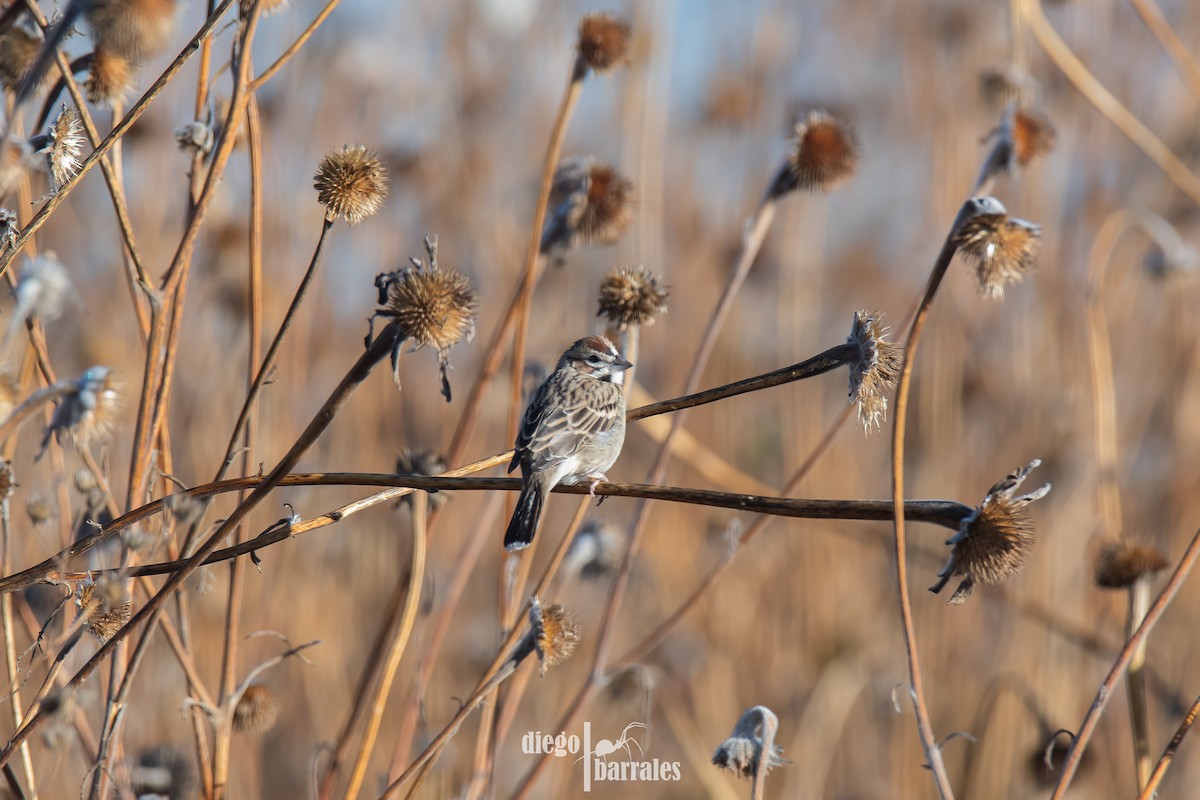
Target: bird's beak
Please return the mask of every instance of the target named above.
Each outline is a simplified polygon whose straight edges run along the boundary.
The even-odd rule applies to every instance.
[[[622,372],[632,367],[632,363],[619,357],[613,362],[612,367],[615,371]]]

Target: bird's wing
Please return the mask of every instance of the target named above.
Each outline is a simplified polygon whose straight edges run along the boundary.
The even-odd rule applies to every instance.
[[[576,455],[591,438],[612,428],[617,422],[621,413],[621,397],[619,388],[582,375],[557,373],[539,388],[526,412],[517,441],[514,462],[524,461],[533,472],[541,471]],[[548,397],[559,398],[552,402],[545,402]]]

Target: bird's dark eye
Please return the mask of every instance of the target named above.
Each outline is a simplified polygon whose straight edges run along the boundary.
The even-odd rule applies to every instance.
[[[594,367],[598,367],[602,366],[603,362],[601,358],[596,355],[592,355],[587,358],[586,361],[588,365]]]

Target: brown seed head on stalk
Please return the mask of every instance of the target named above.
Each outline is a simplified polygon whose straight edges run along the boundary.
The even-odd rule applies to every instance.
[[[1102,588],[1115,589],[1130,588],[1140,580],[1149,579],[1166,568],[1169,564],[1166,554],[1158,547],[1151,543],[1127,538],[1123,538],[1117,541],[1106,544],[1098,553],[1095,565],[1095,583]]]
[[[1045,496],[1052,489],[1049,483],[1025,495],[1016,495],[1017,491],[1032,470],[1041,464],[1040,460],[1035,460],[1023,468],[1015,470],[991,488],[980,505],[960,523],[959,531],[945,542],[952,547],[948,563],[938,576],[940,580],[929,590],[938,594],[952,576],[963,576],[962,580],[948,602],[952,604],[961,604],[971,595],[977,582],[987,585],[998,584],[1013,576],[1023,567],[1033,548],[1036,536],[1029,504]]]
[[[134,74],[134,67],[128,58],[110,49],[97,46],[92,55],[88,76],[85,85],[88,100],[93,103],[111,106],[123,101],[131,88]]]
[[[251,734],[261,734],[270,730],[277,722],[282,707],[279,700],[268,687],[262,684],[252,684],[245,689],[234,708],[232,723],[234,730]]]
[[[896,387],[903,361],[903,347],[885,339],[890,329],[884,323],[884,315],[879,312],[861,310],[855,312],[851,333],[846,342],[859,345],[860,357],[850,365],[849,393],[850,401],[857,405],[860,422],[867,434],[879,428],[886,416],[888,396]]]
[[[1034,108],[1024,106],[1014,109],[1012,127],[1013,155],[1018,166],[1025,168],[1038,161],[1052,150],[1056,140],[1056,130],[1046,115]]]
[[[605,276],[600,285],[598,316],[604,316],[621,330],[634,326],[652,326],[657,317],[667,312],[668,288],[661,284],[660,279],[642,266],[616,268]]]
[[[1019,282],[1034,268],[1040,244],[1040,226],[1020,219],[1010,217],[1002,203],[993,197],[979,197],[972,200],[975,212],[967,217],[952,234],[957,246],[966,259],[973,264],[982,294],[993,299],[1002,299],[1005,286]]]
[[[849,180],[857,168],[859,157],[859,144],[855,134],[849,125],[824,110],[818,109],[811,111],[796,124],[790,152],[787,161],[776,177],[770,191],[771,196],[778,197],[795,190],[814,191],[828,191]]]
[[[628,64],[630,60],[631,28],[627,21],[607,13],[593,13],[583,17],[579,25],[577,48],[580,62],[587,69],[598,75],[604,74],[618,67]]]
[[[448,354],[450,348],[461,341],[473,339],[478,311],[478,292],[467,277],[452,267],[440,267],[437,260],[437,236],[426,235],[425,244],[429,257],[428,264],[418,258],[410,258],[411,265],[394,272],[380,274],[376,280],[381,308],[373,315],[388,318],[399,328],[400,336],[391,355],[394,379],[399,387],[399,351],[406,339],[414,342],[414,350],[427,346],[437,350],[443,393],[448,403],[451,399]]]
[[[33,151],[44,156],[50,177],[50,189],[49,196],[53,196],[79,169],[81,165],[80,157],[86,140],[83,134],[83,127],[78,111],[72,106],[64,105],[60,113],[46,133],[33,138],[29,143]]]
[[[531,603],[529,618],[534,645],[540,664],[540,673],[543,677],[547,670],[565,662],[576,650],[581,638],[578,620],[574,613],[564,606],[557,604],[542,607],[536,596]]]
[[[326,220],[333,221],[342,216],[351,225],[355,225],[364,219],[377,213],[388,193],[388,175],[381,159],[362,145],[344,145],[341,149],[327,154],[321,161],[314,179],[314,187],[318,193],[318,200],[326,209]]]
[[[0,87],[9,92],[15,92],[28,70],[36,60],[41,48],[42,42],[41,38],[25,28],[21,23],[10,26],[0,34]]]
[[[633,219],[634,185],[614,167],[598,161],[590,156],[577,156],[564,159],[556,170],[548,200],[548,209],[540,246],[541,254],[565,251],[581,245],[606,245],[615,243]]]
[[[722,769],[728,770],[738,777],[753,779],[761,766],[767,770],[789,763],[782,756],[782,747],[773,743],[769,752],[764,752],[764,726],[768,724],[778,725],[776,714],[764,706],[756,706],[746,711],[739,719],[729,738],[718,747],[712,759],[712,763]]]
[[[404,475],[428,477],[438,475],[446,471],[447,465],[444,456],[432,449],[413,449],[405,448],[396,460],[396,475]],[[445,491],[428,492],[428,505],[434,509],[442,507],[450,498],[450,493]],[[401,498],[400,504],[411,504],[413,495],[409,494]]]
[[[91,37],[96,47],[112,51],[135,63],[161,50],[167,43],[173,31],[178,9],[177,0],[103,0],[90,4],[87,17],[91,32]]]
[[[132,612],[132,604],[119,581],[103,581],[97,584],[89,577],[79,588],[76,601],[82,612],[87,614],[85,626],[89,633],[102,642],[106,642],[130,619]]]

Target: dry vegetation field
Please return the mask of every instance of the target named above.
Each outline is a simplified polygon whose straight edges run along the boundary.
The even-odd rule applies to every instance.
[[[0,569],[2,798],[582,797],[585,770],[638,761],[669,766],[661,781],[594,781],[595,797],[716,798],[1194,798],[1200,781],[1200,744],[1180,736],[1200,703],[1200,588],[1189,574],[1200,544],[1200,3],[1170,0],[620,2],[608,7],[540,0],[241,0],[0,0],[0,273],[11,291],[0,305]],[[628,433],[600,505],[576,492],[552,494],[533,547],[508,554],[502,544],[518,481],[502,478],[525,399],[574,339],[606,331],[630,361]],[[612,753],[530,754],[527,733],[583,735]],[[767,379],[683,403],[632,410],[767,373]],[[919,502],[895,525],[898,498]]]

